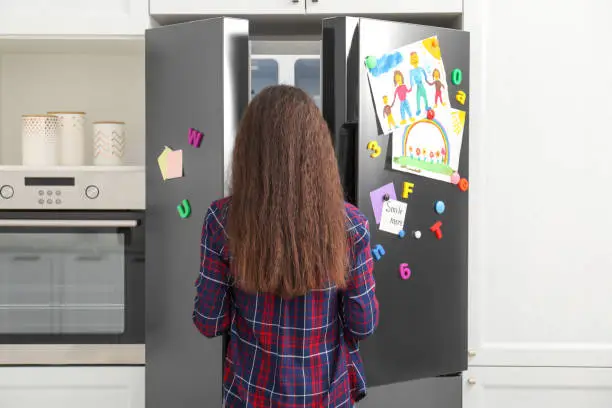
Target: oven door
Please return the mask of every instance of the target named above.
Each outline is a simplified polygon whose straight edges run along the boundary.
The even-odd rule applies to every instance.
[[[0,364],[144,364],[144,278],[144,212],[0,212]]]

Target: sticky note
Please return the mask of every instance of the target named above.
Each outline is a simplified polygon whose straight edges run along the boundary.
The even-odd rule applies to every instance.
[[[171,151],[167,154],[166,169],[166,178],[169,179],[178,178],[182,177],[183,173],[183,150],[177,150],[175,151]]]
[[[167,180],[167,164],[168,154],[173,151],[169,147],[165,146],[164,149],[157,159],[160,170],[163,180]]]
[[[407,207],[407,203],[395,200],[388,200],[383,203],[381,219],[379,228],[380,230],[394,234],[399,234],[400,231],[403,230]]]
[[[390,200],[396,200],[396,194],[395,189],[393,183],[390,183],[370,192],[370,196],[374,214],[376,222],[376,224],[380,224],[380,223],[385,195],[387,195]]]

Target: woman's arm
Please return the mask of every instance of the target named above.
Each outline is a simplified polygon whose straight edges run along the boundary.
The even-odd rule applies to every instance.
[[[370,236],[367,219],[363,218],[360,223],[354,226],[351,232],[351,241],[352,247],[350,251],[348,286],[340,293],[341,303],[341,316],[347,335],[357,340],[361,340],[372,334],[378,325],[379,311],[378,301],[375,295],[375,282],[373,274],[373,260],[370,245]]]
[[[226,239],[225,232],[217,217],[218,208],[211,206],[207,212],[202,231],[201,246],[201,263],[199,276],[195,284],[197,291],[194,304],[193,321],[198,330],[205,336],[210,338],[221,335],[229,330],[231,319],[230,301],[231,291],[229,280],[229,264],[222,256]]]

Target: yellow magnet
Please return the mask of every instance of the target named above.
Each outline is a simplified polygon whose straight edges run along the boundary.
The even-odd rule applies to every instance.
[[[404,181],[403,186],[402,198],[406,199],[408,198],[410,193],[414,193],[413,192],[414,183],[409,182],[405,182]]]
[[[460,90],[460,92],[459,90],[456,95],[456,99],[462,106],[465,102],[466,98],[466,94],[465,92]]]
[[[367,146],[367,149],[373,151],[372,155],[371,153],[370,156],[371,158],[375,158],[379,156],[380,155],[382,150],[378,143],[375,141],[370,141]]]

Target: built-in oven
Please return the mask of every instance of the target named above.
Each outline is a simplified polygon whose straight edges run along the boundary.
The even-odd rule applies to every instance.
[[[54,169],[42,170],[0,166],[0,364],[23,365],[105,364],[120,365],[144,365],[145,315],[145,262],[144,171],[141,167]]]

